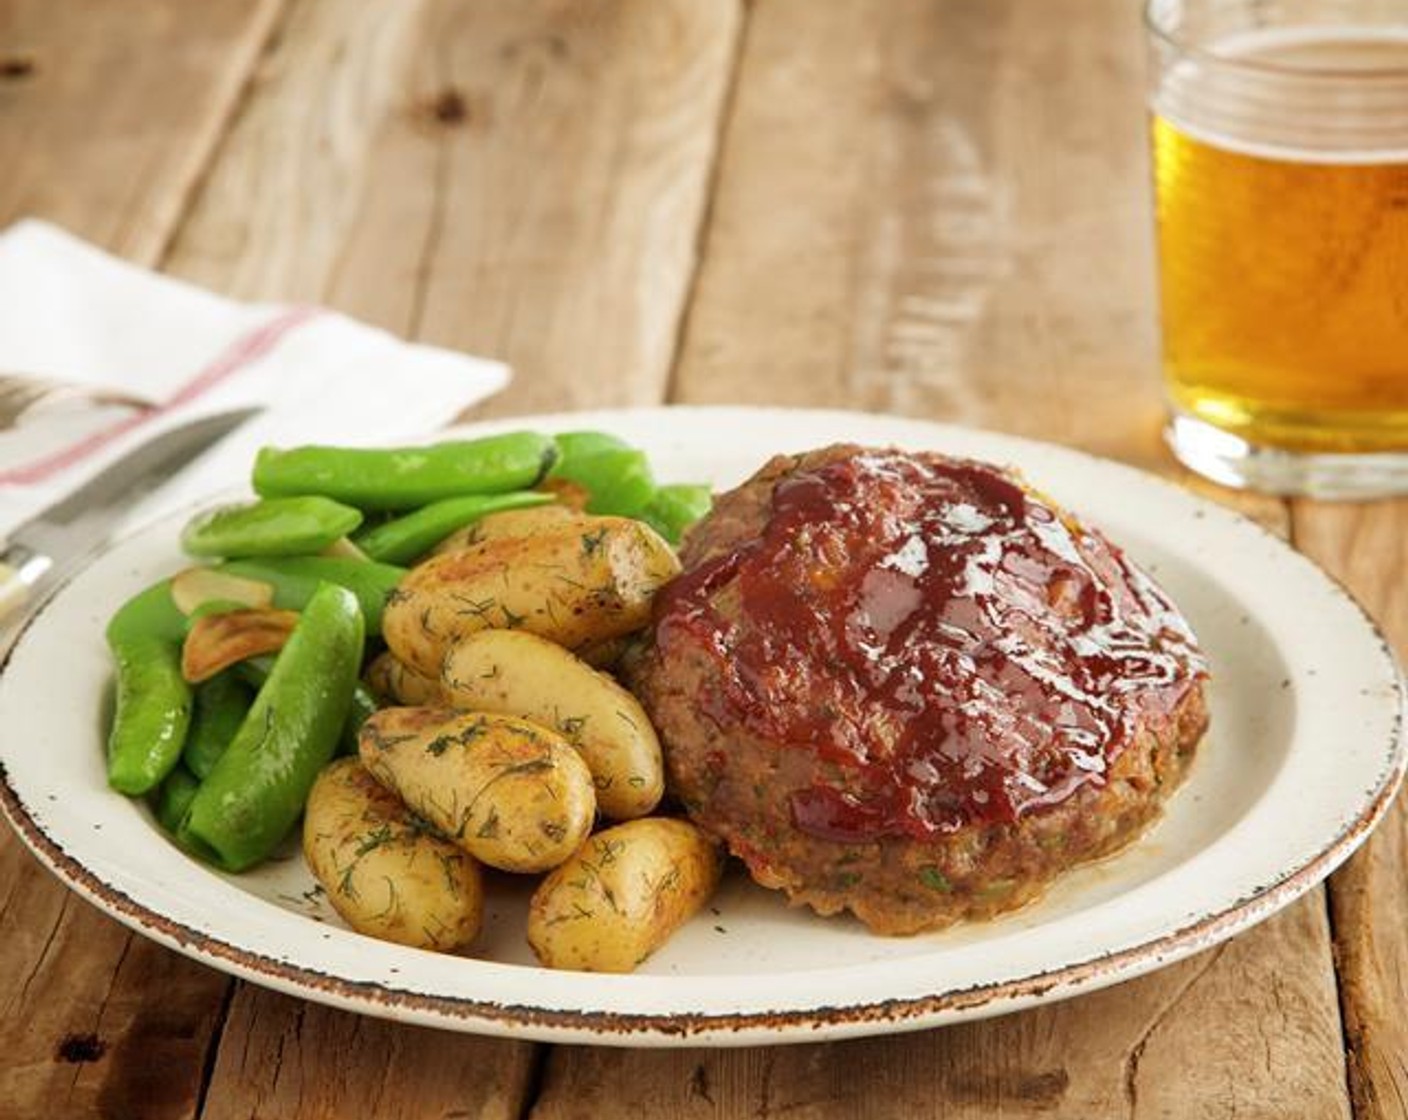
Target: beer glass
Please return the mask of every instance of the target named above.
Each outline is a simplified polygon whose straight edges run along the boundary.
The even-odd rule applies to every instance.
[[[1190,468],[1219,482],[1275,493],[1349,498],[1408,492],[1408,0],[1149,0],[1145,13],[1151,60],[1150,114],[1156,193],[1164,378],[1171,414],[1167,435],[1175,455]]]

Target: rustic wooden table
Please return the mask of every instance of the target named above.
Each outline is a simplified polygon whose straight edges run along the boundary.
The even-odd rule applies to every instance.
[[[0,0],[0,221],[41,214],[136,261],[241,297],[323,302],[416,338],[509,359],[518,377],[489,413],[672,401],[818,405],[890,410],[1032,434],[1174,474],[1160,443],[1141,44],[1135,0],[299,0]],[[144,1118],[750,1116],[1383,1117],[1408,1115],[1408,876],[1408,820],[1400,809],[1330,885],[1235,941],[1180,965],[1094,996],[971,1026],[842,1044],[712,1051],[607,1050],[479,1039],[359,1018],[239,983],[131,934],[60,887],[7,833],[0,840],[0,1117]],[[1408,506],[1237,500],[1348,583],[1397,640],[1408,640],[1403,554]]]

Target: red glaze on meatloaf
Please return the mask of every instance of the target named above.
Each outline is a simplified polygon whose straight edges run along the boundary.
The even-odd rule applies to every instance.
[[[1140,832],[1180,780],[1206,725],[1205,663],[1189,626],[1165,594],[1114,546],[1014,476],[989,465],[938,455],[842,446],[772,460],[746,484],[724,496],[685,542],[683,574],[658,594],[652,640],[628,663],[628,677],[662,734],[672,788],[696,822],[723,839],[758,881],[826,914],[848,908],[879,933],[909,933],[1011,908],[1035,896],[1061,871],[1119,848]]]

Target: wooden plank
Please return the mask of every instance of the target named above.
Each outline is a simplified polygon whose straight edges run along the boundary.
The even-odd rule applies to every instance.
[[[441,4],[402,101],[407,111],[389,123],[373,162],[366,199],[330,296],[335,305],[430,341],[505,358],[518,371],[513,387],[490,406],[495,413],[651,402],[662,400],[693,262],[719,120],[740,22],[740,4],[645,0],[567,4],[544,0],[514,5],[480,2]]]
[[[1155,384],[1152,250],[1137,15],[1129,4],[1064,2],[1038,4],[835,4],[805,17],[791,4],[763,4],[750,24],[745,76],[727,139],[698,295],[690,314],[677,397],[682,400],[753,400],[898,411],[1057,439],[1148,466],[1165,462],[1155,437],[1162,416]]]
[[[1121,0],[963,3],[770,0],[752,11],[697,290],[674,383],[677,399],[866,407],[992,426],[1053,438],[1166,471],[1169,462],[1159,446],[1144,140],[1137,110],[1142,90],[1137,9]],[[1346,1116],[1340,1028],[1322,893],[1218,950],[1101,994],[1025,1014],[897,1038],[793,1049],[683,1054],[555,1052],[535,1116],[542,1119],[591,1114],[870,1116]],[[1251,500],[1244,507],[1274,524],[1285,521],[1281,505]]]
[[[43,216],[140,263],[154,263],[167,242],[249,76],[252,67],[282,8],[282,0],[211,0],[197,6],[164,0],[90,0],[84,3],[56,4],[46,0],[0,0],[0,149],[5,155],[0,185],[0,223],[24,216]]]
[[[1385,821],[1355,857],[1330,880],[1329,893],[1349,1057],[1350,1084],[1356,1115],[1361,1120],[1408,1116],[1408,1023],[1403,1014],[1404,993],[1408,990],[1408,879],[1408,812],[1401,796]],[[1294,504],[1294,530],[1296,545],[1341,580],[1375,618],[1401,658],[1408,656],[1408,588],[1402,560],[1408,547],[1408,504],[1400,500],[1337,506],[1303,501]]]
[[[59,885],[7,832],[0,844],[0,974],[7,979],[0,996],[0,1114],[15,1118],[143,1115],[158,1120],[192,1116],[226,983],[222,976],[126,931]]]
[[[397,0],[296,2],[257,86],[213,166],[166,263],[170,271],[245,297],[322,301],[405,334],[512,360],[519,378],[504,409],[660,400],[669,372],[738,24],[738,6],[655,2],[571,5],[546,0],[511,6],[480,0],[437,0],[407,8]],[[521,1043],[418,1031],[309,1005],[243,984],[236,988],[206,1096],[205,1116],[406,1115],[519,1116],[538,1048]]]
[[[398,111],[402,85],[429,8],[423,0],[301,0],[292,4],[276,41],[260,62],[258,81],[221,146],[202,183],[200,192],[163,262],[163,270],[239,299],[322,302],[359,205],[372,145],[388,116]]]
[[[0,151],[5,152],[5,173],[0,178],[0,227],[24,216],[42,216],[142,263],[157,260],[281,10],[280,0],[212,0],[197,7],[159,0],[57,6],[40,0],[0,0]],[[226,982],[217,974],[127,932],[70,894],[34,862],[7,829],[0,831],[0,971],[7,981],[0,997],[0,1100],[5,1116],[107,1116],[186,1117],[193,1114]],[[160,58],[156,66],[133,61]]]
[[[1269,921],[1256,939],[1241,937],[1187,964],[1081,999],[983,1024],[838,1043],[732,1050],[639,1051],[565,1047],[552,1050],[533,1120],[612,1115],[700,1118],[726,1116],[812,1120],[895,1117],[979,1120],[988,1117],[1205,1117],[1237,1115],[1322,1118],[1346,1115],[1343,1097],[1321,1090],[1309,1099],[1303,1093],[1318,1077],[1333,1087],[1342,1079],[1337,1027],[1318,1011],[1299,978],[1282,973],[1284,961],[1324,951],[1324,906],[1304,903]],[[1255,1095],[1241,1085],[1251,1066],[1262,1068]],[[1298,1067],[1309,1055],[1315,1061],[1311,1070]]]
[[[476,1120],[517,1120],[533,1069],[533,1049],[527,1045],[411,1027],[342,1012],[241,984],[235,997],[202,1116],[210,1120],[288,1117],[311,1118],[375,1117],[379,1120],[419,1120],[426,1117],[472,1117]]]

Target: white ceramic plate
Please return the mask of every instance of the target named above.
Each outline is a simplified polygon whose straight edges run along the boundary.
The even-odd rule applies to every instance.
[[[23,840],[72,888],[132,928],[189,955],[260,984],[370,1014],[460,1030],[562,1041],[657,1045],[800,1041],[916,1028],[1006,1012],[1105,986],[1188,956],[1262,919],[1314,885],[1350,853],[1385,810],[1403,770],[1400,681],[1392,654],[1356,604],[1311,563],[1248,521],[1137,471],[1060,448],[988,433],[882,416],[830,412],[681,408],[525,418],[466,430],[606,428],[647,449],[662,478],[733,486],[775,451],[804,449],[842,440],[925,448],[1019,465],[1032,481],[1098,525],[1157,577],[1189,616],[1212,662],[1212,729],[1188,781],[1156,828],[1130,851],[1067,876],[1041,902],[997,921],[906,939],[875,938],[850,919],[816,919],[733,873],[714,904],[633,976],[552,973],[535,966],[522,938],[526,891],[497,888],[475,960],[410,950],[352,934],[325,905],[292,845],[285,858],[243,876],[222,876],[188,859],[162,837],[144,806],[106,790],[102,746],[110,667],[101,634],[105,620],[126,596],[179,567],[178,518],[153,527],[104,553],[48,603],[23,636],[0,680],[0,800]]]

